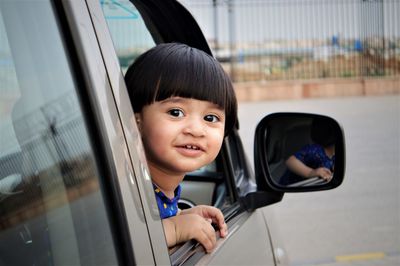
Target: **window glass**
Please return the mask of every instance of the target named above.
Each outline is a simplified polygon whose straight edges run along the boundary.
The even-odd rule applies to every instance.
[[[141,54],[156,45],[139,12],[133,4],[128,0],[100,0],[100,1],[108,27],[112,37],[116,51],[123,73],[124,73],[131,63]]]
[[[74,81],[52,7],[50,1],[0,1],[0,265],[114,265],[118,264],[103,196],[100,190],[100,177],[96,167],[94,154],[91,147]]]

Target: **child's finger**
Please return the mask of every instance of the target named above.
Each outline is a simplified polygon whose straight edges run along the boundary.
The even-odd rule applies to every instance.
[[[212,221],[211,226],[216,230],[214,231],[219,231],[221,237],[225,237],[228,233],[228,229],[226,224],[225,221],[223,213],[217,208],[213,207],[208,207],[206,208],[207,212],[207,216],[211,217]]]
[[[222,237],[226,237],[228,233],[228,228],[226,223],[224,222],[223,224],[219,226],[220,236]]]
[[[220,230],[220,235],[221,237],[225,237],[227,235],[228,231],[227,224],[226,225],[224,217],[222,213],[218,208],[217,211],[214,217],[215,219],[215,221],[218,227],[219,232]]]
[[[223,237],[227,236],[228,233],[228,229],[227,225],[223,219],[222,222],[218,223],[214,223],[213,221],[212,225],[215,230],[220,232],[220,236]]]
[[[201,232],[196,239],[203,245],[207,253],[210,253],[214,248],[216,243],[216,239],[215,232],[214,229],[213,231],[209,224],[203,226]]]

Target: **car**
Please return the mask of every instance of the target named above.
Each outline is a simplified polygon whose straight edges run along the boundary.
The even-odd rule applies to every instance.
[[[213,252],[207,254],[200,244],[193,240],[168,249],[139,132],[136,125],[123,76],[127,66],[139,55],[159,43],[176,42],[184,43],[212,54],[203,33],[188,10],[175,0],[69,0],[63,1],[44,0],[40,1],[0,1],[0,133],[0,265],[193,265],[286,265],[287,261],[275,227],[269,219],[268,206],[280,202],[285,192],[309,192],[336,188],[343,182],[345,167],[345,144],[343,130],[336,120],[316,114],[294,113],[277,113],[267,116],[258,124],[255,135],[254,171],[247,159],[239,133],[239,125],[230,135],[226,136],[221,151],[213,163],[186,175],[183,186],[179,207],[183,209],[202,204],[214,205],[223,211],[229,230],[228,237],[217,239],[217,245]],[[336,136],[334,174],[328,181],[318,178],[286,185],[280,182],[281,175],[288,171],[284,161],[290,153],[311,142],[312,121],[322,118],[333,123]]]

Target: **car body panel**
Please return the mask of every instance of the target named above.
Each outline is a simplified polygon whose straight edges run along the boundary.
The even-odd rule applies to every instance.
[[[214,252],[203,257],[198,263],[200,265],[259,265],[261,264],[270,265],[274,264],[274,257],[269,239],[269,233],[261,210],[257,210],[251,213],[245,212],[237,216],[232,222],[228,223],[230,232],[226,238],[219,242]]]

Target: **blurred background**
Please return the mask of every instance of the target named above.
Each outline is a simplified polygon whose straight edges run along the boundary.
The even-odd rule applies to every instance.
[[[398,93],[400,89],[396,85],[400,72],[400,1],[396,0],[227,0],[182,0],[181,2],[191,11],[200,25],[215,55],[223,64],[235,83],[239,99],[247,101],[269,99],[282,99],[291,98],[381,94]]]
[[[400,6],[400,2],[396,0],[376,0],[370,1],[352,0],[227,0],[182,0],[181,2],[194,14],[218,59],[224,63],[236,81],[282,80],[293,79],[334,78],[385,76],[391,76],[399,73],[399,65],[395,62],[400,52],[399,26],[400,20],[398,13]]]

